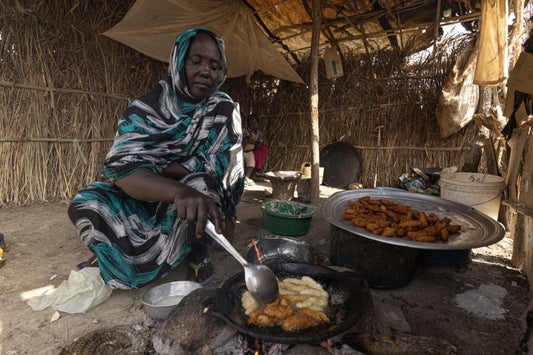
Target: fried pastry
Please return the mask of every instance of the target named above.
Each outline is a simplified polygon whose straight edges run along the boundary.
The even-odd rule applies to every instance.
[[[308,308],[303,307],[305,308],[299,308],[299,312],[312,318],[318,322],[321,323],[326,323],[326,324],[330,323],[330,321],[328,317],[324,314],[320,312],[314,311]]]
[[[289,305],[267,305],[264,309],[264,314],[270,318],[274,322],[278,323],[291,316],[295,313],[295,310]]]
[[[281,324],[282,329],[286,331],[296,331],[307,328],[317,326],[318,322],[310,316],[303,314],[296,314],[285,319]]]
[[[248,324],[252,324],[260,326],[274,326],[275,324],[276,323],[265,314],[264,313],[264,309],[258,309],[256,310],[251,312],[248,319]]]
[[[245,313],[248,317],[248,324],[252,325],[268,327],[275,326],[281,326],[283,330],[295,331],[325,323],[331,322],[325,313],[328,307],[329,294],[322,285],[309,276],[304,276],[300,279],[294,278],[287,278],[279,282],[280,297],[274,302],[265,306],[261,306],[254,300],[249,291],[245,291],[242,296],[241,300]]]

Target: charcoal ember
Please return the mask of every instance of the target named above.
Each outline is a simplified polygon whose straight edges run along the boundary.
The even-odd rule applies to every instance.
[[[456,354],[457,348],[446,340],[435,337],[427,336],[401,335],[377,335],[367,333],[361,334],[357,337],[357,342],[369,355],[376,354],[384,354],[395,355],[406,354],[451,355]]]
[[[311,344],[297,344],[288,349],[285,354],[288,355],[297,355],[301,354],[314,355],[326,355],[331,354],[331,352],[319,346]]]

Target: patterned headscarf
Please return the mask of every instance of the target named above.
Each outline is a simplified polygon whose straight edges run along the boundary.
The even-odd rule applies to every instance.
[[[187,86],[185,70],[185,59],[192,40],[199,32],[208,34],[214,39],[218,46],[220,52],[221,62],[221,68],[219,78],[215,86],[215,92],[222,86],[226,78],[227,68],[224,45],[222,38],[206,29],[200,27],[194,29],[188,30],[179,35],[176,39],[170,56],[168,73],[171,79],[172,89],[179,95],[185,96],[192,101],[197,101],[199,100],[191,95]],[[187,102],[180,102],[180,111],[184,113],[188,112],[191,108]]]

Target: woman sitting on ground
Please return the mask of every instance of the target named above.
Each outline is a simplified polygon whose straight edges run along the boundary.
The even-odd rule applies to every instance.
[[[207,246],[214,241],[203,234],[208,217],[213,222],[218,233],[236,221],[236,207],[243,194],[242,134],[239,109],[229,96],[218,90],[226,78],[226,65],[223,40],[205,28],[196,28],[184,32],[177,37],[170,57],[168,73],[151,92],[134,101],[125,111],[119,121],[114,144],[105,158],[103,173],[105,181],[93,183],[83,188],[72,201],[68,211],[80,237],[95,255],[103,279],[109,287],[127,289],[138,288],[162,278],[178,265],[189,254],[188,279],[204,284],[213,277],[214,272]]]
[[[247,118],[247,124],[244,129],[243,136],[244,158],[245,166],[245,186],[255,185],[253,180],[255,173],[261,171],[263,162],[267,155],[268,149],[263,140],[264,136],[263,132],[259,127],[258,117],[251,113]]]

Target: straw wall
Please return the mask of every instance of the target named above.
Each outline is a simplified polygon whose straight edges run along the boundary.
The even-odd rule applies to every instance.
[[[21,205],[43,201],[70,200],[81,187],[99,178],[103,160],[112,142],[118,117],[132,99],[150,90],[166,71],[166,64],[151,59],[119,43],[100,35],[123,17],[133,0],[72,2],[67,0],[48,2],[5,0],[0,3],[0,128],[0,205],[16,204]],[[401,58],[401,54],[379,53],[370,60],[345,54],[344,77],[327,81],[322,65],[320,83],[320,147],[336,141],[349,142],[362,150],[363,162],[361,182],[369,187],[378,171],[378,185],[389,185],[411,166],[422,167],[461,165],[477,129],[472,125],[448,140],[440,139],[434,112],[440,87],[451,64],[447,56],[437,53],[435,61],[431,55],[409,66]],[[273,80],[256,73],[250,86],[241,78],[228,80],[223,89],[241,104],[243,113],[252,110],[260,116],[270,151],[264,170],[297,170],[304,161],[311,161],[310,149],[309,96],[306,86]],[[302,62],[297,69],[304,80],[308,79],[308,65]],[[377,150],[377,126],[383,126],[381,148]]]
[[[343,62],[344,76],[331,80],[326,79],[324,63],[320,63],[319,107],[320,149],[333,142],[348,142],[359,149],[363,159],[360,180],[364,187],[372,188],[377,174],[377,186],[393,186],[397,178],[411,167],[420,168],[462,166],[479,129],[475,122],[464,128],[456,135],[447,139],[440,138],[435,111],[441,86],[454,63],[454,58],[469,39],[462,37],[449,42],[435,54],[431,51],[409,62],[400,53],[378,52],[369,60],[365,57],[346,55]],[[285,82],[280,83],[272,94],[273,80],[256,74],[252,82],[253,92],[245,91],[243,84],[237,87],[234,82],[226,84],[226,88],[241,105],[242,112],[259,114],[261,124],[265,130],[265,140],[270,149],[265,165],[265,171],[290,170],[299,170],[302,163],[312,161],[310,146],[311,138],[309,103],[309,94],[306,87]],[[308,64],[304,62],[298,70],[306,81]],[[378,145],[378,126],[381,137]]]
[[[74,2],[62,0],[40,2],[7,0],[0,2],[0,88],[0,195],[0,204],[26,204],[39,201],[71,199],[80,187],[98,178],[104,157],[112,142],[118,117],[132,98],[143,93],[155,84],[165,72],[164,65],[99,34],[120,20],[134,1],[94,1]]]

